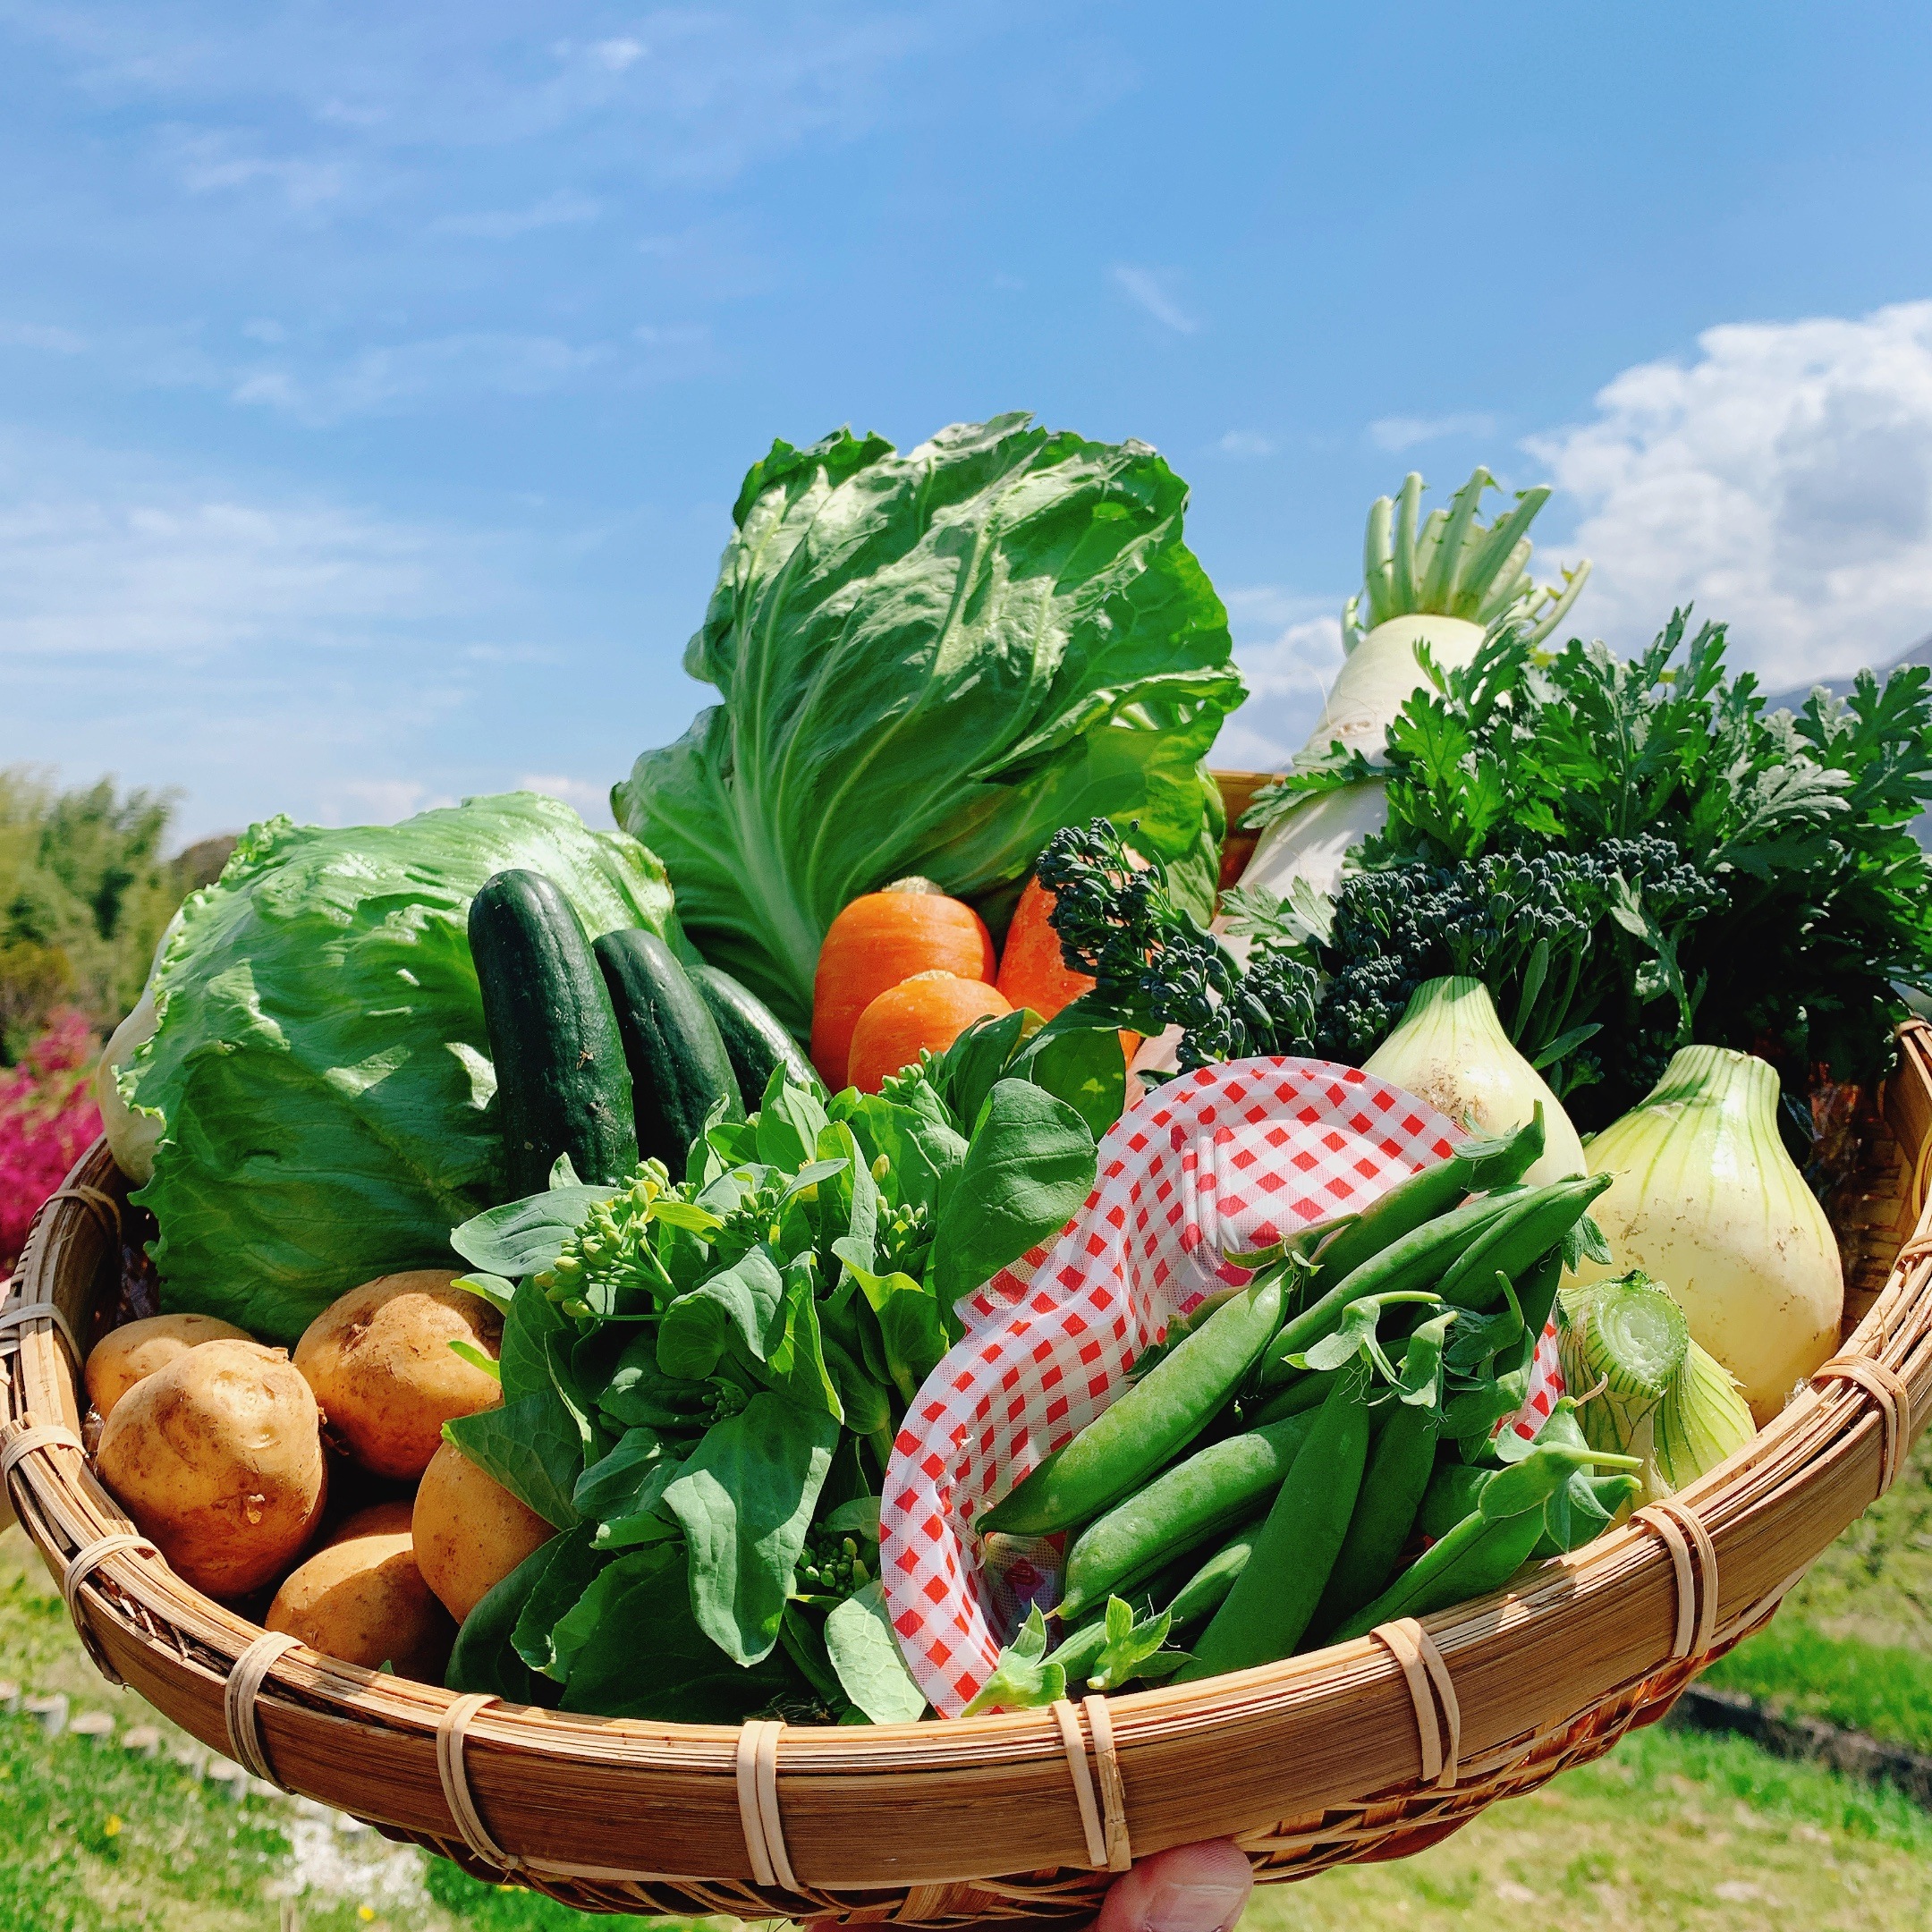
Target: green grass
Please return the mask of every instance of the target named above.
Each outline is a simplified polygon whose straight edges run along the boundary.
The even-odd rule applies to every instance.
[[[1408,1860],[1344,1868],[1301,1884],[1258,1889],[1241,1932],[1454,1932],[1499,1919],[1525,1928],[1591,1927],[1619,1932],[1892,1932],[1923,1927],[1932,1917],[1932,1818],[1896,1792],[1862,1785],[1816,1767],[1777,1761],[1745,1741],[1671,1728],[1634,1733],[1602,1762],[1567,1774],[1533,1795],[1494,1807],[1451,1839]]]
[[[1902,1646],[1877,1646],[1856,1637],[1832,1637],[1815,1625],[1794,1619],[1781,1620],[1710,1668],[1703,1680],[1713,1686],[1742,1693],[1781,1711],[1812,1716],[1918,1751],[1932,1753],[1932,1654]]]
[[[1792,1592],[1773,1624],[1712,1666],[1704,1681],[1784,1711],[1816,1716],[1909,1749],[1932,1753],[1932,1433],[1922,1438],[1893,1491],[1864,1513]]]

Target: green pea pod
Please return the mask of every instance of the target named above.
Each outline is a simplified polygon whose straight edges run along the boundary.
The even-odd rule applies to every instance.
[[[1412,1529],[1434,1468],[1441,1415],[1436,1408],[1396,1403],[1376,1440],[1349,1530],[1309,1627],[1315,1633],[1332,1629],[1386,1587]]]
[[[1295,1379],[1275,1392],[1250,1419],[1253,1427],[1264,1427],[1319,1408],[1337,1377],[1346,1370],[1336,1370],[1297,1372]]]
[[[1335,1630],[1329,1640],[1336,1643],[1363,1635],[1382,1623],[1406,1616],[1419,1616],[1500,1588],[1530,1559],[1545,1531],[1543,1505],[1578,1470],[1601,1466],[1637,1469],[1637,1461],[1554,1444],[1533,1447],[1521,1461],[1490,1473],[1478,1493],[1475,1510],[1451,1529],[1379,1595]]]
[[[1179,1631],[1208,1616],[1219,1608],[1247,1564],[1258,1532],[1259,1524],[1248,1524],[1225,1543],[1190,1577],[1167,1606],[1174,1630]]]
[[[1563,1272],[1562,1253],[1553,1250],[1522,1282],[1519,1295],[1529,1353],[1532,1354],[1549,1318]]]
[[[1348,1530],[1362,1481],[1369,1439],[1366,1368],[1356,1365],[1334,1385],[1255,1539],[1248,1563],[1196,1645],[1193,1658],[1178,1674],[1177,1681],[1189,1681],[1261,1664],[1291,1655],[1310,1621]]]
[[[1306,1414],[1216,1441],[1166,1470],[1083,1530],[1067,1553],[1064,1595],[1057,1614],[1069,1624],[1109,1594],[1131,1589],[1185,1551],[1199,1546],[1242,1519],[1282,1484],[1314,1425],[1314,1416]]]
[[[1445,1158],[1423,1168],[1385,1191],[1359,1215],[1343,1224],[1316,1252],[1314,1259],[1330,1281],[1338,1281],[1412,1231],[1448,1212],[1467,1196],[1516,1183],[1545,1150],[1545,1127],[1542,1103],[1538,1100],[1531,1122],[1502,1137],[1469,1140]]]
[[[1328,1640],[1335,1644],[1365,1635],[1380,1624],[1405,1617],[1417,1617],[1501,1588],[1530,1556],[1542,1532],[1541,1514],[1533,1509],[1514,1516],[1491,1520],[1478,1510],[1452,1529],[1379,1595],[1334,1631]]]
[[[1490,1306],[1496,1297],[1495,1278],[1498,1271],[1513,1281],[1555,1247],[1584,1215],[1591,1202],[1614,1182],[1614,1174],[1603,1174],[1552,1182],[1513,1201],[1504,1215],[1493,1222],[1435,1285],[1445,1302],[1473,1308]]]
[[[1048,1457],[980,1520],[979,1530],[1046,1535],[1089,1520],[1131,1493],[1202,1431],[1246,1374],[1279,1325],[1284,1290],[1284,1274],[1269,1270],[1229,1300],[1066,1445]]]
[[[1360,1298],[1428,1288],[1497,1221],[1536,1191],[1514,1188],[1468,1201],[1410,1232],[1346,1275],[1309,1306],[1292,1318],[1267,1346],[1259,1374],[1263,1387],[1273,1389],[1295,1374],[1287,1358],[1302,1353],[1338,1326],[1344,1310]]]
[[[1439,1541],[1449,1530],[1476,1511],[1481,1489],[1495,1470],[1491,1468],[1445,1460],[1436,1467],[1427,1488],[1415,1526],[1430,1541]]]

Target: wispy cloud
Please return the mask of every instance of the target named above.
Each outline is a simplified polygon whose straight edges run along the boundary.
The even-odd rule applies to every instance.
[[[1497,427],[1495,416],[1483,412],[1461,412],[1429,418],[1398,416],[1379,419],[1369,426],[1370,437],[1381,449],[1396,452],[1443,438],[1494,435]]]
[[[1128,264],[1116,264],[1112,271],[1114,282],[1127,296],[1160,325],[1181,335],[1195,334],[1199,325],[1168,291],[1163,274],[1148,268]]]
[[[515,788],[538,792],[561,800],[573,807],[588,823],[606,826],[614,825],[609,804],[610,790],[609,784],[556,774],[524,774],[516,778]]]
[[[578,225],[596,221],[602,211],[601,203],[590,198],[559,190],[528,208],[445,216],[432,224],[434,233],[493,241],[513,240],[538,230],[564,225]]]
[[[525,398],[552,394],[614,362],[615,352],[606,343],[574,343],[555,336],[479,332],[432,338],[365,350],[334,366],[263,365],[239,372],[233,384],[232,400],[287,413],[299,420],[320,427],[355,416],[392,411],[439,394],[483,393]]]
[[[0,349],[17,348],[67,355],[78,354],[87,347],[86,339],[72,331],[54,326],[0,321]]]
[[[1259,459],[1275,453],[1276,445],[1272,439],[1257,432],[1247,430],[1231,430],[1222,436],[1216,446],[1222,454],[1239,459]]]

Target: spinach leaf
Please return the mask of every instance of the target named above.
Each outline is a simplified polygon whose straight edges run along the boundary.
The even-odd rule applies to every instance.
[[[580,1515],[597,1524],[594,1546],[600,1551],[661,1540],[676,1534],[674,1523],[658,1510],[665,1490],[682,1465],[682,1448],[666,1445],[655,1430],[640,1428],[629,1430],[612,1451],[579,1478],[572,1500]]]
[[[710,1429],[665,1492],[664,1502],[683,1529],[689,1548],[691,1606],[698,1624],[727,1656],[746,1665],[761,1661],[773,1649],[809,1525],[841,1430],[832,1416],[761,1393],[741,1412]]]
[[[895,1189],[897,1203],[937,1211],[943,1190],[964,1161],[967,1141],[948,1120],[936,1096],[920,1083],[918,1089],[929,1097],[930,1106],[911,1106],[877,1095],[860,1095],[849,1089],[832,1103],[857,1137],[869,1165],[883,1160],[887,1179],[884,1184]]]
[[[758,1159],[768,1165],[788,1171],[797,1170],[813,1158],[818,1138],[828,1119],[818,1095],[790,1080],[783,1065],[774,1069],[756,1119]]]
[[[556,1664],[553,1633],[558,1620],[579,1600],[608,1559],[590,1547],[592,1525],[586,1522],[555,1538],[538,1552],[547,1559],[526,1597],[513,1630],[511,1640],[519,1657],[528,1667],[562,1683],[562,1674]]]
[[[940,1215],[931,1270],[936,1292],[947,1306],[977,1289],[1000,1269],[1060,1230],[1085,1200],[1096,1174],[1096,1146],[1086,1123],[1075,1109],[1028,1081],[1008,1078],[996,1082],[988,1096],[954,1186]]]
[[[599,1186],[561,1187],[493,1208],[457,1226],[450,1236],[451,1246],[475,1268],[511,1279],[539,1272],[555,1263],[569,1235],[580,1226],[593,1205],[612,1199],[615,1191]]]
[[[451,1419],[444,1425],[444,1434],[468,1459],[558,1529],[571,1528],[578,1519],[570,1498],[585,1460],[582,1437],[571,1414],[553,1390],[531,1392],[503,1405]]]
[[[562,1538],[554,1538],[542,1546],[480,1598],[460,1629],[445,1674],[445,1686],[454,1691],[488,1692],[512,1702],[550,1707],[557,1702],[556,1686],[531,1670],[513,1645],[513,1637],[523,1610],[547,1570]]]
[[[874,1724],[912,1723],[924,1713],[927,1700],[908,1670],[891,1623],[881,1582],[875,1578],[829,1612],[824,1628],[825,1647],[846,1696]]]
[[[622,1352],[609,1378],[597,1396],[600,1413],[621,1428],[645,1427],[659,1430],[689,1431],[699,1429],[708,1422],[714,1391],[706,1380],[667,1375],[657,1365],[657,1333],[649,1331],[635,1335]]]
[[[665,1373],[694,1379],[714,1375],[728,1355],[740,1360],[758,1380],[806,1405],[822,1408],[836,1419],[842,1413],[837,1392],[824,1360],[817,1317],[813,1258],[809,1252],[792,1257],[782,1273],[764,1248],[755,1248],[733,1267],[721,1271],[666,1309],[658,1330],[657,1361]]]
[[[567,1660],[567,1683],[561,1704],[568,1710],[667,1722],[735,1724],[784,1694],[792,1682],[781,1656],[742,1665],[722,1652],[693,1618],[685,1576],[686,1553],[676,1545],[658,1545],[620,1557],[603,1571],[558,1626],[558,1650]]]
[[[1037,1037],[1039,1044],[1018,1055],[1013,1070],[1075,1108],[1097,1142],[1119,1117],[1124,1106],[1127,1062],[1118,1031],[1110,1027],[1085,1027]]]

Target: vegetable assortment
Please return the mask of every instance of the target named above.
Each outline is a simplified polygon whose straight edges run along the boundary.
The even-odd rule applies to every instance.
[[[110,1139],[157,1216],[170,1330],[97,1352],[103,1473],[184,1565],[279,1589],[281,1626],[352,1655],[521,1701],[666,1721],[908,1722],[926,1710],[887,1609],[879,1510],[902,1422],[962,1326],[955,1305],[1065,1225],[1088,1198],[1139,1040],[1170,1034],[1181,1069],[1276,1054],[1360,1065],[1455,1120],[1470,1138],[1352,1216],[1238,1258],[1251,1275],[1140,1356],[1124,1394],[972,1522],[983,1537],[1058,1539],[1059,1600],[1032,1609],[970,1708],[1010,1707],[1258,1665],[1487,1592],[1723,1462],[1835,1345],[1843,1294],[1831,1230],[1794,1162],[1814,1070],[1865,1080],[1882,1067],[1902,986],[1932,991],[1932,878],[1906,825],[1932,797],[1932,674],[1915,667],[1776,715],[1682,614],[1631,663],[1556,634],[1589,568],[1536,588],[1528,532],[1546,489],[1484,522],[1485,470],[1426,517],[1419,476],[1374,508],[1344,662],[1311,746],[1258,806],[1264,835],[1245,879],[1217,894],[1223,809],[1202,760],[1241,693],[1222,606],[1180,534],[1186,489],[1152,450],[1038,430],[1019,415],[952,428],[902,456],[876,436],[775,447],[745,479],[718,584],[686,663],[720,700],[613,793],[626,835],[593,835],[554,802],[514,794],[353,833],[258,826],[169,931],[138,1020],[112,1052]],[[405,1550],[394,1502],[326,1531],[326,1445],[375,1476],[418,1484]],[[1518,1429],[1538,1336],[1555,1320],[1568,1389],[1530,1439]],[[207,1411],[208,1455],[174,1470],[152,1438],[164,1396]],[[278,1484],[272,1534],[230,1537],[217,1519],[230,1476]],[[228,1440],[250,1400],[280,1418],[254,1462]],[[369,1332],[401,1367],[373,1394],[348,1343]]]

